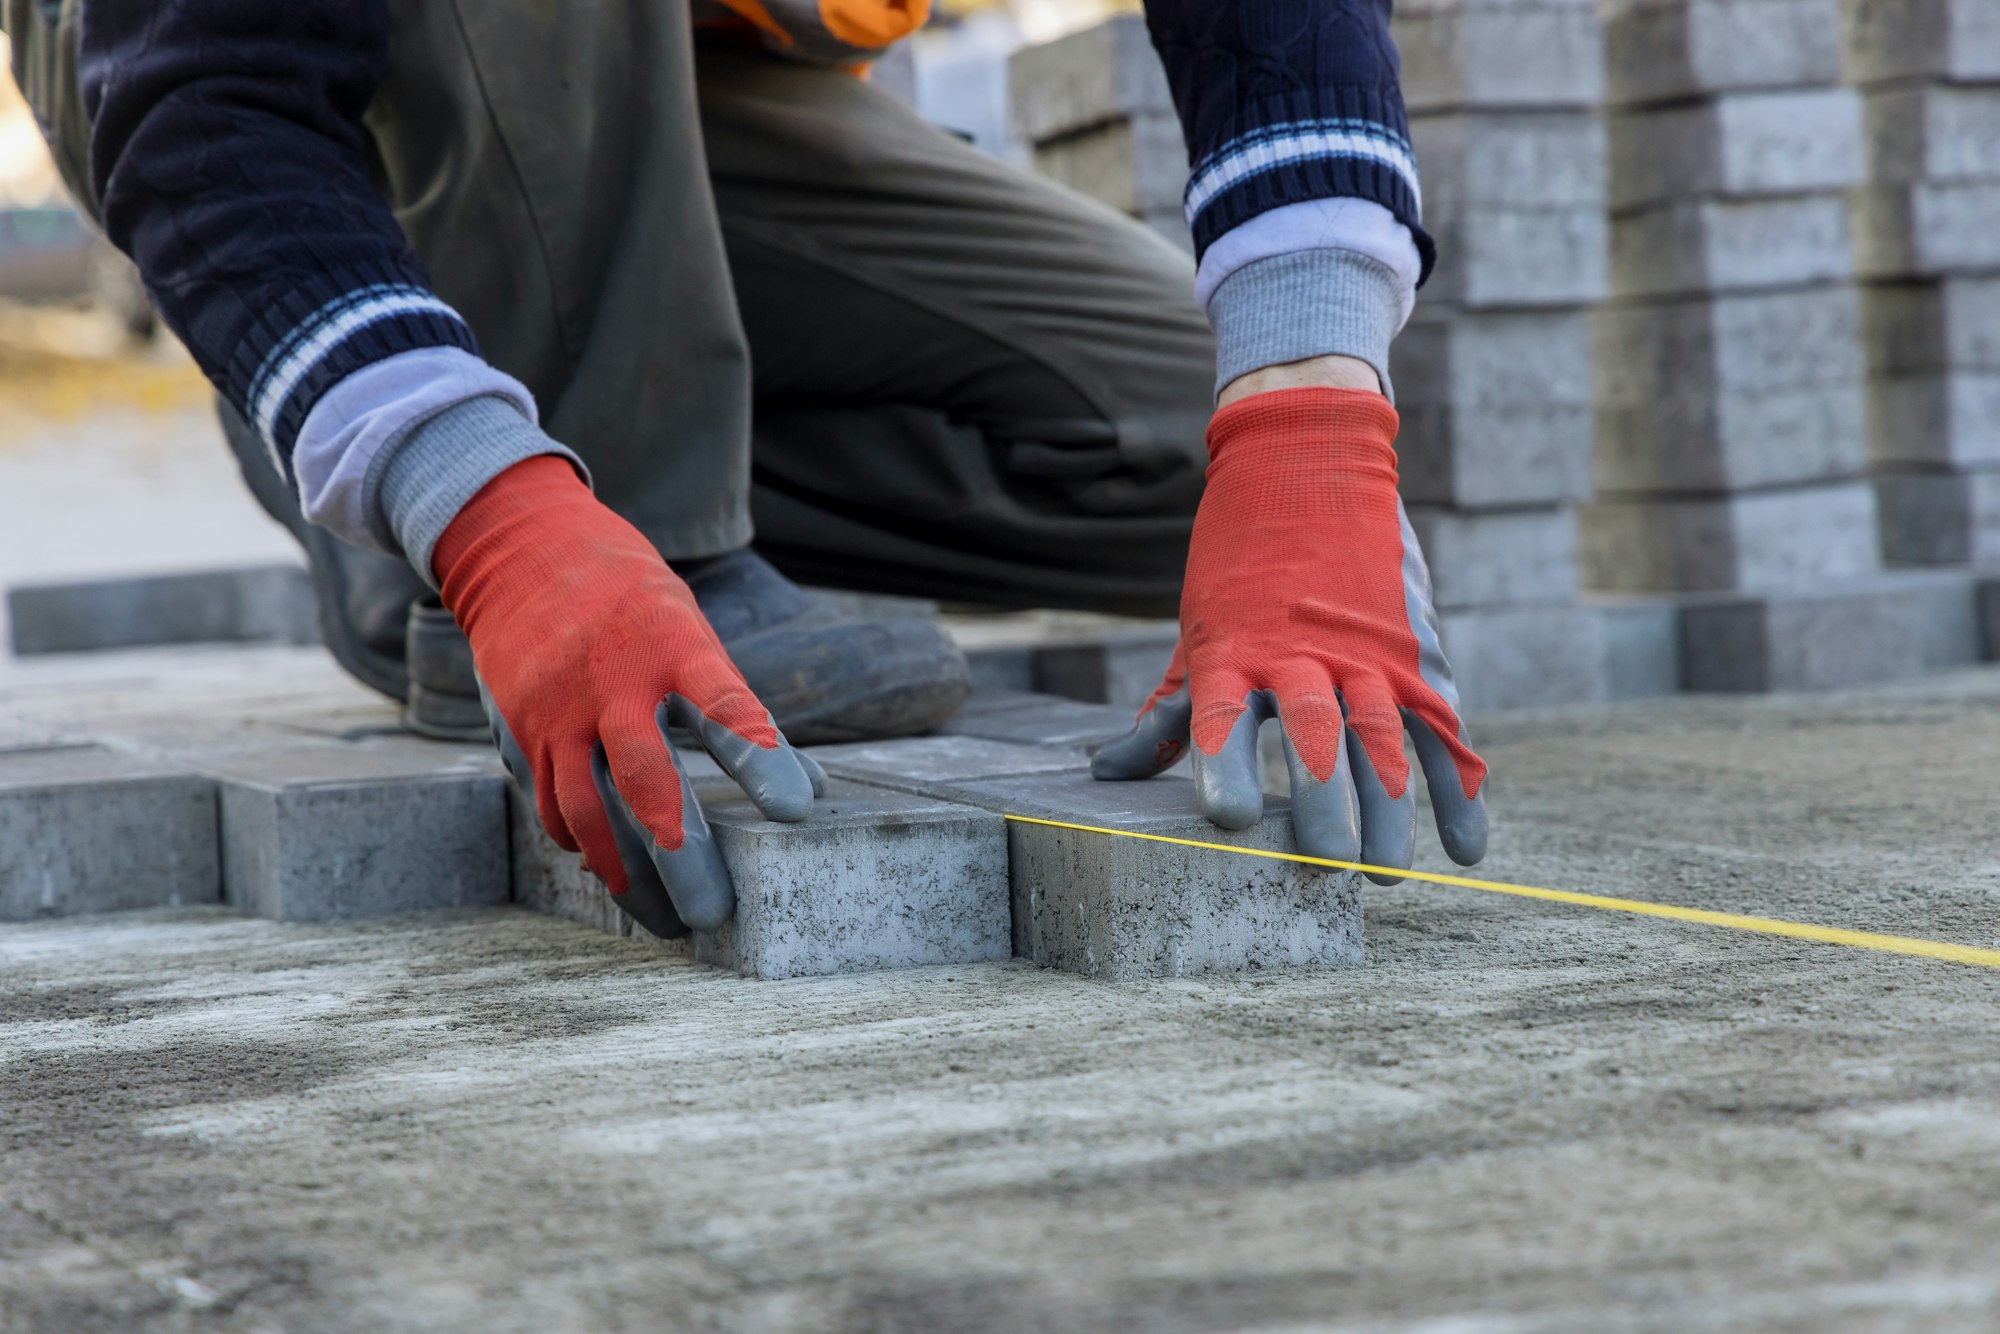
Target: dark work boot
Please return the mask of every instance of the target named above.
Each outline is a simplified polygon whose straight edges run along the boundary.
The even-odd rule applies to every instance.
[[[935,622],[924,618],[866,620],[849,617],[787,579],[752,550],[744,549],[717,557],[675,564],[730,656],[790,742],[801,745],[902,736],[935,729],[955,713],[970,691],[968,664],[955,644]]]

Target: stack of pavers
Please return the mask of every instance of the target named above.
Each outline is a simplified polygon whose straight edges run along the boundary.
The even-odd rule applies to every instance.
[[[1142,221],[1181,250],[1191,251],[1192,244],[1183,215],[1183,196],[1189,174],[1185,143],[1163,68],[1151,44],[1143,16],[1123,13],[1098,25],[1046,43],[1022,48],[1009,61],[1009,93],[1014,130],[1030,147],[1035,170]]]
[[[1975,656],[1970,579],[1924,574],[1882,576],[1865,431],[1864,368],[1846,196],[1865,179],[1860,95],[1841,85],[1840,0],[1610,0],[1606,13],[1613,300],[1600,311],[1594,333],[1598,405],[1595,469],[1599,498],[1583,512],[1585,577],[1607,592],[1672,594],[1679,603],[1684,682],[1691,689],[1751,690],[1838,685],[1913,673]]]
[[[1844,9],[1848,76],[1862,90],[1867,158],[1867,184],[1854,192],[1852,213],[1867,360],[1868,442],[1880,512],[1883,554],[1891,566],[1969,566],[2000,570],[2000,4],[1993,0],[1849,0]]]
[[[1606,624],[1599,610],[1579,604],[1577,505],[1591,495],[1592,390],[1588,310],[1605,295],[1607,270],[1601,25],[1594,0],[1402,0],[1393,13],[1411,135],[1422,182],[1424,223],[1439,247],[1437,264],[1391,357],[1404,496],[1430,561],[1444,644],[1456,664],[1468,709],[1561,703],[1646,691],[1641,673],[1608,672]]]

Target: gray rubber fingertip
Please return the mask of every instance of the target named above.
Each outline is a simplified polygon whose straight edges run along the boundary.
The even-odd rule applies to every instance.
[[[809,780],[812,790],[812,794],[815,799],[825,796],[828,780],[825,771],[813,757],[804,752],[793,750],[792,752],[799,761]]]
[[[1206,817],[1222,828],[1233,830],[1249,828],[1262,818],[1264,807],[1257,763],[1256,741],[1259,726],[1267,714],[1254,695],[1234,724],[1221,749],[1212,757],[1196,752],[1194,766],[1198,800]]]
[[[1458,865],[1470,867],[1482,861],[1487,849],[1489,832],[1487,816],[1483,798],[1467,803],[1461,799],[1456,810],[1450,814],[1441,806],[1437,812],[1437,826],[1441,845],[1450,859]]]
[[[1334,771],[1323,782],[1314,777],[1300,756],[1289,733],[1284,730],[1281,715],[1279,733],[1290,786],[1294,842],[1305,855],[1350,862],[1359,860],[1362,847],[1360,813],[1354,789],[1354,777],[1344,741],[1337,751]]]
[[[765,817],[776,822],[795,823],[805,821],[811,813],[814,795],[810,776],[788,749],[781,748],[773,751],[760,752],[742,762],[740,777],[743,787]]]
[[[621,911],[654,935],[666,939],[683,938],[690,932],[652,854],[654,839],[642,828],[612,780],[602,746],[592,752],[592,779],[610,824],[619,859],[626,873],[627,891],[612,898]]]
[[[1099,748],[1091,760],[1092,777],[1102,781],[1129,781],[1150,778],[1171,768],[1186,756],[1188,749],[1188,731],[1191,709],[1184,691],[1165,700],[1137,719],[1131,731]]]
[[[683,798],[683,843],[679,849],[670,851],[653,842],[650,850],[652,860],[682,922],[696,931],[712,931],[725,924],[734,913],[735,901],[733,886],[721,853],[685,772],[680,775]]]
[[[1413,783],[1407,784],[1401,798],[1390,798],[1360,740],[1350,731],[1345,739],[1345,758],[1352,769],[1359,817],[1361,851],[1357,861],[1384,867],[1409,867],[1414,859],[1416,828],[1416,797]],[[1399,883],[1406,877],[1369,872],[1364,873],[1371,882],[1385,886]]]
[[[1153,746],[1136,731],[1105,744],[1091,758],[1091,773],[1094,778],[1103,781],[1128,781],[1152,777],[1156,771],[1152,762]]]

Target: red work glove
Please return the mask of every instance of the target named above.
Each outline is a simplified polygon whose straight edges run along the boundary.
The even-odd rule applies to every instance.
[[[1181,607],[1181,641],[1165,679],[1130,733],[1097,753],[1092,770],[1101,779],[1144,778],[1173,765],[1193,740],[1196,789],[1204,814],[1224,828],[1245,828],[1262,816],[1256,749],[1257,727],[1275,713],[1284,731],[1297,845],[1307,854],[1407,869],[1413,856],[1415,799],[1401,737],[1407,728],[1424,771],[1444,849],[1466,866],[1483,857],[1487,829],[1481,789],[1487,770],[1465,740],[1450,670],[1439,647],[1428,572],[1399,500],[1394,440],[1399,418],[1381,394],[1353,389],[1306,388],[1257,393],[1217,411],[1209,428],[1207,486],[1195,520]]]
[[[512,775],[534,797],[544,828],[564,848],[578,850],[634,919],[663,936],[720,926],[734,908],[733,888],[691,788],[677,767],[665,730],[670,723],[691,730],[770,819],[804,820],[820,781],[813,766],[791,751],[732,663],[683,582],[636,529],[597,501],[565,460],[547,455],[517,463],[494,478],[455,517],[434,548],[433,563],[445,602],[470,640],[497,743]]]

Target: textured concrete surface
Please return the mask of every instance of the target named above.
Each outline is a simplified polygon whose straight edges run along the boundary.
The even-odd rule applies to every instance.
[[[87,745],[11,748],[0,745],[0,921],[93,912],[216,902],[222,892],[215,783],[171,766]]]
[[[714,933],[696,933],[693,943],[695,959],[755,977],[770,979],[950,964],[998,963],[1012,958],[1006,822],[991,812],[835,781],[802,825],[764,821],[748,799],[727,784],[712,784],[699,792],[737,890],[736,916]]]
[[[1738,293],[1606,306],[1593,314],[1593,358],[1598,388],[1595,477],[1599,492],[1658,491],[1683,493],[1768,486],[1857,476],[1866,464],[1865,415],[1859,303],[1853,289],[1844,286],[1783,292]]]
[[[20,586],[6,590],[12,651],[17,654],[74,652],[147,645],[229,641],[308,644],[319,642],[313,593],[306,571],[297,565],[265,565],[178,574],[115,578]]]
[[[1460,609],[1440,612],[1440,642],[1454,666],[1462,705],[1469,712],[1580,703],[1603,699],[1607,690],[1604,623],[1596,611],[1580,604]]]
[[[976,737],[1025,744],[1079,746],[1099,743],[1124,734],[1131,729],[1134,713],[1131,709],[1052,699],[1040,695],[996,690],[982,693],[973,699],[938,732],[943,735]]]
[[[2000,988],[1978,970],[1439,888],[1366,888],[1368,960],[1354,967],[1111,985],[1016,964],[756,984],[518,909],[369,923],[289,926],[202,910],[0,928],[0,1326],[10,1330],[683,1329],[782,1331],[1220,1331],[1987,1330],[2000,1320],[2000,1202],[1985,1166],[2000,1143]],[[1695,699],[1478,721],[1494,770],[1493,877],[2000,946],[2000,873],[1989,806],[2000,737],[2000,671],[1842,697]]]
[[[1558,603],[1573,600],[1578,584],[1576,511],[1571,506],[1470,513],[1414,505],[1407,512],[1431,573],[1435,606],[1441,609]]]
[[[1590,107],[1602,96],[1603,33],[1593,0],[1404,0],[1394,8],[1392,34],[1401,58],[1401,87],[1407,108],[1414,113],[1467,109]]]
[[[1607,98],[1614,104],[1670,101],[1736,89],[1758,89],[1834,83],[1842,76],[1840,0],[1611,0],[1605,5]]]
[[[1560,503],[1590,495],[1593,420],[1590,322],[1587,311],[1458,311],[1422,303],[1391,349],[1391,371],[1401,423],[1397,441],[1402,495],[1411,504],[1445,504],[1474,509]]]
[[[2000,468],[1988,467],[1963,473],[1878,472],[1875,478],[1884,560],[1892,566],[1968,565],[1982,569],[2000,568]]]
[[[1005,829],[997,815],[915,796],[835,781],[805,824],[782,824],[764,820],[753,805],[720,775],[694,784],[737,891],[736,917],[719,931],[663,941],[630,921],[582,862],[549,839],[518,792],[512,793],[513,895],[517,903],[750,977],[776,979],[965,963],[1002,962],[1012,957]]]
[[[364,917],[421,909],[505,904],[509,899],[506,780],[493,756],[413,741],[406,745],[335,747],[320,745],[268,746],[198,761],[217,779],[226,902],[253,915],[289,920]]]
[[[1032,145],[1136,115],[1173,115],[1172,94],[1141,15],[1127,13],[1052,41],[1022,47],[1009,59],[1010,109],[1018,134]]]
[[[1868,483],[1858,480],[1687,498],[1602,500],[1581,509],[1580,548],[1587,586],[1614,591],[1784,591],[1833,583],[1872,573],[1879,567],[1875,492]]]
[[[1171,110],[1137,115],[1066,135],[1035,145],[1032,163],[1036,171],[1127,214],[1171,214],[1180,204],[1189,176],[1185,139],[1177,116]]]
[[[1970,82],[2000,80],[2000,11],[1987,0],[1842,0],[1843,31],[1849,74],[1858,81],[1873,82],[1920,76]]]
[[[830,776],[894,790],[917,793],[935,790],[940,784],[1078,770],[1088,766],[1084,746],[1032,745],[967,736],[942,735],[881,742],[866,742],[808,748],[809,752]]]
[[[1425,171],[1426,225],[1438,240],[1439,262],[1425,290],[1430,301],[1474,307],[1567,307],[1601,300],[1607,292],[1607,222],[1604,210],[1605,148],[1603,118],[1587,110],[1467,112],[1411,117],[1411,143]]]
[[[1684,105],[1612,115],[1608,122],[1608,202],[1615,213],[1698,197],[1758,197],[1843,190],[1862,183],[1865,176],[1861,97],[1854,89],[1832,87],[1727,94]]]
[[[1752,597],[1689,598],[1680,620],[1683,674],[1687,688],[1700,691],[1757,691],[1836,688],[1905,678],[1971,663],[1982,655],[1973,577],[1965,571],[1895,571],[1846,584],[1823,585],[1807,591]]]
[[[1362,948],[1357,876],[1265,859],[1226,858],[1197,849],[1012,822],[1008,827],[1014,954],[1044,965],[1094,977],[1126,979],[1358,962]],[[999,812],[1278,851],[1294,851],[1286,802],[1267,800],[1263,821],[1244,831],[1222,831],[1201,818],[1192,783],[1181,773],[1130,783],[1100,783],[1080,772],[940,785],[939,795]]]
[[[1857,273],[1864,277],[1935,276],[2000,268],[2000,231],[1989,224],[2000,209],[2000,180],[1879,184],[1853,194],[1851,212]]]
[[[1653,297],[1764,290],[1845,280],[1853,271],[1846,199],[1838,194],[1746,200],[1686,200],[1614,218],[1610,231],[1612,292],[1618,297]]]

